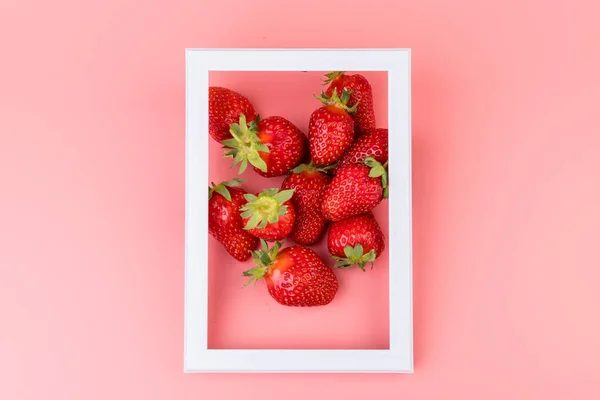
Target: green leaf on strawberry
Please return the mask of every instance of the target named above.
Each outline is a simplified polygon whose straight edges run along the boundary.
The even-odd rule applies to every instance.
[[[343,75],[344,75],[345,71],[332,71],[332,72],[325,74],[325,77],[328,79],[321,79],[323,83],[323,85],[326,85],[330,83],[337,78]]]
[[[320,101],[325,105],[332,105],[340,108],[346,111],[351,114],[355,112],[357,108],[360,101],[357,101],[351,108],[347,104],[350,98],[352,91],[345,90],[344,88],[340,97],[337,92],[337,89],[334,89],[332,94],[329,97],[323,90],[320,96],[315,95],[315,98]]]
[[[346,246],[344,249],[345,258],[343,257],[332,256],[333,259],[337,260],[333,267],[347,269],[351,267],[356,266],[365,272],[365,267],[369,262],[371,265],[371,269],[373,268],[374,262],[376,258],[376,254],[374,250],[371,250],[365,254],[363,254],[364,252],[363,246],[359,244],[355,246]]]
[[[386,168],[387,166],[387,162],[383,165],[376,160],[372,157],[365,157],[364,164],[371,168],[369,172],[369,177],[375,178],[380,176],[381,180],[381,184],[383,189],[383,197],[387,199],[389,195],[388,182],[388,176]]]
[[[279,218],[287,214],[288,210],[288,205],[283,205],[293,197],[294,189],[280,191],[278,188],[268,188],[259,193],[258,196],[251,194],[245,194],[244,197],[248,202],[240,208],[242,218],[249,219],[243,229],[249,230],[256,228],[263,229],[269,224],[274,224],[278,222]]]
[[[242,185],[243,180],[239,178],[234,178],[231,180],[224,181],[215,186],[214,182],[211,182],[211,187],[209,187],[209,200],[215,192],[218,193],[231,202],[232,200],[231,195],[227,187],[237,187]]]
[[[261,239],[261,249],[252,252],[252,257],[256,266],[249,270],[244,271],[242,275],[250,278],[244,286],[247,286],[252,283],[256,283],[258,280],[262,279],[269,270],[277,256],[280,249],[284,242],[275,242],[273,246],[269,249],[268,244],[265,240]]]
[[[328,166],[315,166],[311,160],[308,164],[300,164],[289,172],[297,174],[304,172],[304,171],[311,172],[315,172],[319,171],[322,172],[326,172],[331,169],[335,168],[337,164],[333,164]]]
[[[222,140],[223,148],[228,150],[224,155],[233,159],[233,163],[231,167],[240,164],[239,174],[242,174],[246,169],[248,163],[266,173],[267,169],[267,165],[258,152],[270,152],[269,148],[261,142],[258,136],[257,121],[252,121],[247,125],[245,114],[240,115],[239,123],[234,123],[230,125],[230,131],[232,139]]]

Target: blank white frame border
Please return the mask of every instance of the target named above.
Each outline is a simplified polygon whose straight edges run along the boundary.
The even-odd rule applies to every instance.
[[[186,179],[184,360],[184,372],[284,372],[413,373],[412,287],[411,136],[410,49],[186,49]],[[206,189],[209,185],[208,118],[209,71],[338,71],[388,71],[388,87],[389,173],[390,177],[389,200],[394,207],[389,207],[389,328],[390,348],[384,350],[256,349],[208,349],[208,259],[208,198]]]

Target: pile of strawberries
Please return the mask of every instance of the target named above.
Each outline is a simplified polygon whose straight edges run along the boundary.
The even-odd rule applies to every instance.
[[[242,179],[234,178],[209,187],[209,232],[236,259],[243,262],[253,258],[255,267],[242,273],[252,282],[265,278],[270,295],[280,304],[288,306],[314,306],[330,304],[338,290],[338,281],[331,267],[309,246],[318,243],[327,233],[327,249],[335,261],[334,268],[360,267],[364,272],[366,264],[372,264],[385,248],[385,236],[371,211],[387,197],[388,130],[376,128],[371,85],[363,75],[332,71],[324,80],[325,89],[317,98],[321,104],[310,116],[308,137],[288,120],[278,115],[260,119],[249,99],[225,87],[209,87],[209,133],[214,140],[222,144],[225,156],[233,158],[233,165],[239,165],[239,174],[243,173],[249,164],[256,173],[265,177],[286,176],[281,187],[271,187],[254,194],[245,191]],[[295,244],[282,249],[283,241],[289,237]]]

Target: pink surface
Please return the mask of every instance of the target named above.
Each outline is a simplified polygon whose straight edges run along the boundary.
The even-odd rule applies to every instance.
[[[339,290],[331,304],[319,308],[299,309],[280,306],[269,295],[264,282],[241,289],[248,279],[241,276],[242,271],[252,268],[252,260],[241,264],[231,257],[218,242],[210,238],[209,247],[209,348],[361,348],[380,349],[389,348],[389,308],[388,253],[387,248],[376,261],[376,268],[363,273],[359,270],[335,270],[339,283]],[[244,95],[250,100],[261,117],[280,116],[288,119],[307,136],[310,114],[322,104],[313,97],[325,88],[321,81],[326,72],[260,72],[252,73],[230,72],[212,72],[210,76],[210,85],[227,87]],[[387,129],[387,72],[360,72],[372,85],[378,127]],[[210,138],[206,140],[210,148],[210,179],[216,183],[236,177],[239,165],[231,170],[232,159],[223,157],[222,146]],[[253,194],[270,187],[280,188],[284,177],[264,178],[249,168],[241,176],[245,189]],[[388,232],[387,200],[374,209],[374,214],[387,238]],[[327,263],[331,265],[325,236],[319,244],[312,246]],[[290,239],[283,246],[295,244]]]
[[[600,356],[598,227],[600,220],[598,100],[600,96],[597,5],[589,1],[528,1],[430,0],[407,2],[349,0],[341,3],[307,0],[297,4],[262,0],[251,2],[153,2],[110,0],[102,2],[9,0],[0,3],[0,326],[0,399],[279,399],[332,398],[355,399],[599,399],[598,360]],[[183,375],[184,47],[409,47],[413,48],[415,375],[406,376],[378,375]]]

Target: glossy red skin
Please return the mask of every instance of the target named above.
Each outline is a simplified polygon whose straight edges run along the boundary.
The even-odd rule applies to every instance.
[[[359,244],[363,246],[363,255],[374,249],[377,257],[381,254],[385,248],[385,237],[379,225],[371,212],[369,212],[331,223],[328,233],[327,242],[328,250],[332,255],[340,257],[346,257],[343,249],[347,246],[354,247]]]
[[[354,139],[354,122],[348,113],[344,110],[338,107],[331,105],[327,105],[315,110],[311,115],[309,123],[309,134],[308,136],[311,159],[315,165],[324,166],[331,165],[337,161],[350,146]]]
[[[289,236],[293,228],[296,218],[296,212],[292,202],[289,200],[283,203],[283,205],[288,207],[286,215],[280,216],[276,223],[269,223],[263,228],[255,228],[247,230],[252,236],[269,241],[277,241],[282,240]],[[250,219],[250,217],[246,218],[242,218],[244,226]]]
[[[363,163],[366,157],[372,157],[383,165],[388,161],[388,130],[380,128],[359,136],[343,155],[336,166],[335,171],[339,170],[343,166],[349,164],[354,164]]]
[[[317,171],[303,171],[299,173],[293,173],[287,176],[282,184],[281,189],[296,189],[291,200],[294,205],[297,214],[295,223],[290,235],[291,239],[297,243],[303,245],[310,245],[318,242],[322,237],[327,226],[328,221],[324,218],[321,208],[326,186],[330,182],[331,178],[323,172]]]
[[[308,141],[302,131],[285,118],[276,116],[272,116],[260,121],[257,126],[258,130],[258,136],[261,142],[269,148],[270,152],[259,152],[259,154],[265,162],[268,170],[264,172],[254,166],[254,170],[259,174],[266,177],[271,177],[280,176],[286,174],[304,160],[307,152]]]
[[[322,207],[322,211],[325,218],[331,221],[338,221],[370,211],[382,201],[383,197],[383,190],[380,177],[374,178],[369,177],[370,168],[363,164],[348,164],[339,169],[326,189]]]
[[[265,276],[268,292],[280,304],[287,306],[306,307],[327,305],[333,300],[338,290],[338,281],[334,272],[321,259],[313,249],[296,245],[285,248],[279,252],[272,266]]]
[[[216,86],[211,86],[209,89],[209,133],[213,139],[219,142],[232,137],[229,131],[231,124],[239,122],[240,114],[244,114],[248,122],[255,120],[256,114],[254,107],[246,97],[230,89]]]
[[[350,108],[360,99],[356,111],[351,115],[355,122],[355,131],[357,136],[375,129],[376,125],[375,115],[373,101],[372,87],[364,76],[357,74],[350,75],[343,74],[332,81],[326,90],[326,95],[331,96],[335,88],[339,95],[345,89],[352,92],[347,104]]]
[[[217,192],[214,192],[208,203],[209,213],[209,220],[208,224],[209,232],[215,239],[221,243],[229,254],[239,261],[245,261],[251,258],[251,251],[256,250],[260,240],[243,229],[242,220],[238,209],[247,202],[243,196],[246,192],[242,189],[234,187],[228,187],[232,200],[231,202]]]

